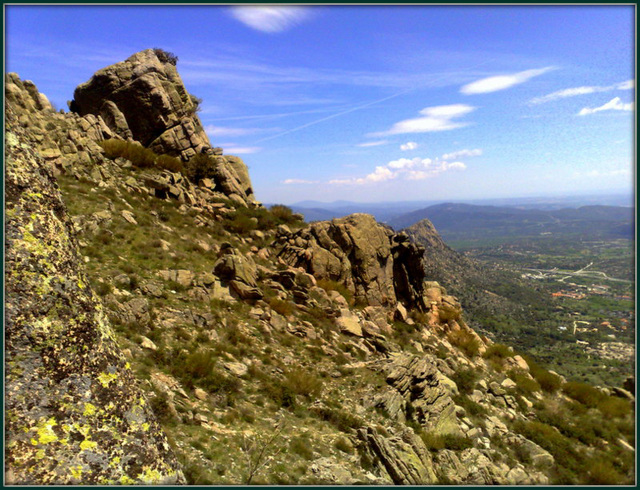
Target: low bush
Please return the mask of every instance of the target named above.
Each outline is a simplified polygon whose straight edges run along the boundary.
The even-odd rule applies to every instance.
[[[524,358],[529,366],[531,375],[538,383],[543,391],[550,393],[554,393],[562,386],[562,379],[558,376],[548,371],[539,365],[531,356],[523,355]]]
[[[358,417],[350,412],[337,408],[323,407],[312,407],[311,412],[322,420],[326,421],[342,432],[347,432],[352,429],[357,429],[363,426],[363,421]]]
[[[183,173],[193,183],[198,184],[201,180],[206,178],[213,179],[215,175],[216,163],[215,158],[205,154],[197,154],[183,164]]]
[[[631,413],[631,403],[626,400],[611,396],[609,396],[598,403],[597,409],[607,418],[621,418]]]
[[[317,279],[317,286],[323,289],[328,292],[332,291],[336,291],[342,295],[351,306],[354,303],[353,294],[344,284],[333,280],[327,279]]]
[[[530,395],[536,392],[541,391],[541,387],[539,383],[534,379],[528,376],[523,372],[519,370],[510,370],[507,374],[509,378],[513,380],[516,383],[518,392],[524,395]]]
[[[164,50],[160,48],[154,48],[153,50],[156,55],[160,61],[164,63],[168,63],[176,66],[178,61],[178,57],[174,53]]]
[[[120,157],[130,161],[133,165],[139,168],[150,168],[155,167],[170,170],[176,172],[182,171],[183,165],[180,159],[165,155],[159,155],[149,149],[142,146],[141,144],[128,141],[113,139],[107,139],[98,143],[105,151],[105,155],[109,158],[114,159]]]
[[[606,395],[595,388],[585,383],[577,382],[568,382],[561,388],[564,394],[590,408],[595,408],[606,399]]]
[[[483,358],[488,359],[498,359],[503,360],[514,355],[514,354],[509,347],[503,344],[495,343],[488,347],[484,354],[483,353]]]
[[[322,380],[314,373],[304,370],[301,368],[295,368],[286,372],[283,387],[287,390],[310,399],[315,399],[320,396],[323,386]]]
[[[448,341],[453,345],[459,348],[467,357],[471,358],[477,356],[479,352],[480,346],[478,339],[465,329],[461,329],[456,331],[448,332],[447,337]]]
[[[337,439],[336,439],[334,443],[334,447],[338,450],[347,454],[351,454],[354,452],[354,448],[350,441],[346,438],[342,436]]]
[[[270,207],[269,210],[274,217],[284,223],[290,223],[296,221],[292,210],[290,207],[280,204],[275,204]]]
[[[454,373],[451,379],[455,382],[457,386],[460,393],[464,394],[468,394],[472,393],[476,383],[478,376],[474,369],[460,369]]]
[[[289,316],[293,313],[294,307],[292,303],[285,300],[281,300],[277,298],[272,298],[269,302],[269,306],[276,312],[281,315],[285,316]]]
[[[487,415],[488,411],[481,405],[475,402],[466,395],[462,394],[453,397],[454,402],[458,405],[463,407],[466,411],[468,416],[472,416]]]
[[[428,449],[432,451],[438,451],[443,449],[447,449],[459,451],[472,447],[473,443],[471,439],[465,436],[451,434],[437,435],[431,432],[421,431],[420,436]]]
[[[289,451],[300,456],[306,460],[313,460],[313,453],[311,441],[309,440],[308,436],[299,436],[292,439],[289,445]]]

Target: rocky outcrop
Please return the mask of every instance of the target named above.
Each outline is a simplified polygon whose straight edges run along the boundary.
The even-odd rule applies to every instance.
[[[211,151],[211,146],[200,121],[196,114],[196,105],[186,90],[174,64],[161,61],[154,49],[147,49],[133,55],[126,60],[104,68],[95,73],[89,81],[80,85],[75,90],[71,109],[82,115],[90,114],[99,115],[115,133],[124,139],[133,139],[161,154],[181,155],[185,160],[196,154]]]
[[[6,255],[5,404],[6,482],[10,484],[167,484],[184,483],[184,478],[167,440],[137,385],[132,372],[117,346],[113,331],[83,272],[72,225],[49,168],[34,149],[36,143],[17,122],[18,116],[8,107],[6,115]]]
[[[199,101],[188,93],[176,69],[175,63],[156,49],[147,49],[133,55],[126,60],[99,70],[90,80],[76,88],[71,106],[72,110],[82,115],[92,114],[101,118],[117,137],[137,141],[158,154],[180,156],[184,162],[199,154],[205,154],[209,156],[215,182],[224,194],[242,203],[254,203],[253,191],[247,168],[241,159],[231,156],[222,156],[219,148],[213,148],[196,113]]]
[[[403,422],[409,419],[420,424],[427,430],[435,435],[454,434],[461,434],[455,411],[455,404],[451,398],[449,390],[442,381],[442,377],[435,362],[428,356],[421,357],[404,354],[391,356],[372,365],[372,369],[378,369],[386,374],[387,387],[376,394],[372,401],[373,406],[381,408],[393,419]]]
[[[280,238],[281,248],[278,256],[290,266],[303,268],[317,279],[335,281],[343,284],[353,293],[356,300],[374,306],[384,306],[395,307],[399,301],[408,307],[424,310],[426,306],[423,296],[424,271],[419,263],[424,250],[409,242],[407,236],[394,234],[391,230],[376,222],[372,216],[365,214],[354,214],[343,218],[313,223],[294,234],[286,234]]]
[[[372,428],[368,427],[358,430],[358,439],[363,442],[364,450],[380,461],[381,465],[396,485],[427,485],[436,483],[436,477],[429,452],[420,438],[409,429],[404,430],[400,436],[385,437]]]

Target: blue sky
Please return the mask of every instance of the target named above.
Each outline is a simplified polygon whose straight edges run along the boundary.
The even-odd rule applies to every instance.
[[[287,203],[308,199],[361,201],[452,200],[570,194],[631,192],[634,184],[634,6],[421,6],[314,6],[310,7],[144,6],[6,6],[6,69],[34,82],[58,108],[65,108],[76,86],[88,80],[94,72],[146,48],[159,47],[179,55],[178,70],[189,91],[204,99],[200,116],[213,144],[242,157],[249,167],[258,200]]]

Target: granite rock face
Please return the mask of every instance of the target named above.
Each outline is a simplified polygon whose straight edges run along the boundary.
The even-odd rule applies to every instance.
[[[221,156],[220,148],[213,148],[197,114],[199,100],[188,93],[173,63],[153,49],[147,49],[133,55],[126,60],[104,68],[95,73],[90,80],[78,86],[75,90],[71,110],[83,116],[91,114],[102,119],[115,136],[127,140],[135,140],[156,153],[180,157],[184,162],[200,154],[205,154],[211,157],[215,182],[225,194],[236,201],[249,204],[255,202],[250,177],[246,166],[240,158],[229,156]]]
[[[182,156],[185,160],[197,153],[202,153],[210,150],[211,146],[198,117],[195,113],[196,105],[187,91],[174,65],[160,60],[153,49],[147,49],[133,55],[126,60],[104,68],[95,73],[89,81],[80,85],[75,89],[72,109],[82,115],[91,114],[100,115],[110,128],[123,139],[133,139],[152,149],[156,152]]]
[[[50,170],[36,151],[25,129],[16,124],[16,116],[10,107],[6,114],[6,255],[5,406],[6,478],[8,484],[177,484],[185,481],[179,465],[164,435],[142,393],[137,387],[133,374],[117,346],[112,329],[82,270],[73,228]]]
[[[406,236],[394,234],[391,230],[376,222],[372,216],[358,213],[343,218],[314,223],[294,234],[282,236],[282,246],[279,256],[284,262],[293,267],[301,267],[318,279],[330,280],[342,283],[353,293],[356,299],[373,306],[394,306],[400,302],[410,308],[425,309],[426,305],[423,298],[423,288],[424,272],[420,262],[424,250],[408,241]]]

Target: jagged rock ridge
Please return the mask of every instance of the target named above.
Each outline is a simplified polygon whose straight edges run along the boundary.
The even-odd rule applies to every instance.
[[[319,279],[333,280],[345,284],[352,292],[358,300],[373,306],[395,306],[399,301],[407,307],[423,310],[427,308],[423,296],[424,271],[420,263],[424,250],[409,242],[406,235],[397,234],[377,222],[370,214],[354,214],[344,218],[323,222],[315,222],[292,236],[286,237],[279,255],[286,263],[294,267],[302,267]]]

